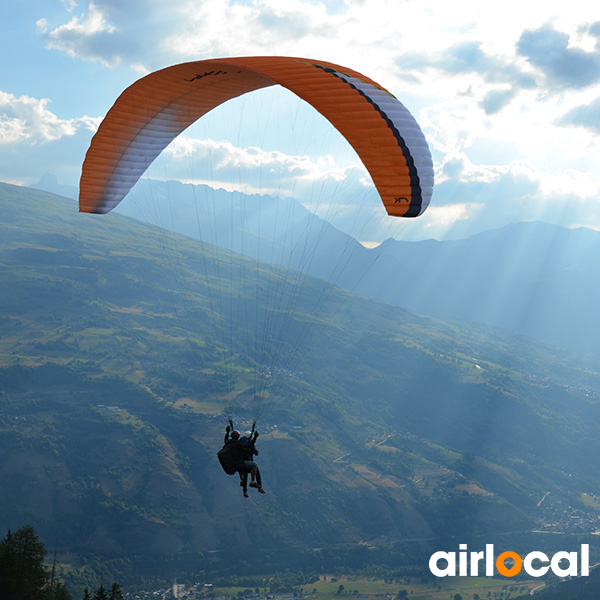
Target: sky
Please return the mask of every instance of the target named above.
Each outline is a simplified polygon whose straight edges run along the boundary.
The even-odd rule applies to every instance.
[[[436,182],[430,208],[418,219],[392,219],[383,213],[371,183],[358,158],[326,121],[285,90],[269,88],[228,104],[183,133],[148,172],[149,177],[207,183],[216,187],[295,197],[310,208],[316,195],[337,194],[339,224],[369,215],[371,226],[361,242],[376,243],[386,239],[457,239],[520,221],[540,220],[569,227],[600,228],[600,13],[590,0],[553,1],[509,0],[501,2],[422,0],[337,0],[329,3],[306,0],[127,0],[11,0],[0,7],[0,181],[22,185],[34,185],[46,173],[54,174],[62,185],[77,186],[85,153],[98,124],[124,88],[151,71],[181,62],[228,56],[285,55],[313,58],[345,65],[366,74],[398,97],[416,117],[429,143],[434,162]]]

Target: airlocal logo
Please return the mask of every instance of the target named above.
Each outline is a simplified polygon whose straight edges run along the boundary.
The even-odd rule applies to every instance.
[[[498,573],[506,577],[514,577],[523,570],[531,577],[542,577],[550,570],[558,577],[576,576],[580,575],[585,576],[589,575],[589,544],[582,544],[580,553],[561,551],[549,558],[545,553],[538,551],[531,552],[523,558],[514,551],[505,551],[495,557],[493,544],[486,544],[485,551],[467,552],[467,544],[459,544],[459,553],[440,551],[436,552],[430,557],[429,566],[431,573],[436,577],[457,576],[480,576],[480,563],[484,564],[485,576],[495,576],[495,568]]]

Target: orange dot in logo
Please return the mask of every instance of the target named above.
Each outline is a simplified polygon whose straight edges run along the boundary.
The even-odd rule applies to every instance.
[[[496,560],[496,567],[499,573],[504,576],[509,577],[515,576],[521,571],[522,567],[522,560],[520,556],[515,552],[511,551],[506,551],[499,555]],[[505,565],[505,560],[508,558],[513,558],[514,564],[509,570]]]

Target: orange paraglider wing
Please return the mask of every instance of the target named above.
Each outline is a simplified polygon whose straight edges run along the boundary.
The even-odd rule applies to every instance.
[[[433,187],[433,169],[431,155],[422,131],[413,116],[397,99],[372,80],[351,69],[326,62],[290,57],[241,57],[189,62],[162,69],[140,79],[124,91],[107,114],[93,138],[83,165],[80,186],[79,208],[81,212],[107,213],[121,201],[153,161],[172,140],[195,121],[223,102],[251,91],[277,84],[287,88],[311,105],[332,123],[353,147],[369,173],[388,213],[393,216],[415,217],[422,213],[429,204]]]

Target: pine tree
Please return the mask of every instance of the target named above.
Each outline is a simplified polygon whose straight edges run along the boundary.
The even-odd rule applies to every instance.
[[[113,583],[109,597],[109,600],[124,600],[124,597],[122,591],[118,583]]]
[[[53,589],[51,589],[46,597],[50,600],[71,600],[71,597],[67,589],[63,584],[59,582],[60,583],[55,583]]]
[[[0,600],[71,600],[69,592],[62,583],[55,581],[44,564],[44,559],[46,552],[44,545],[40,542],[34,529],[30,526],[26,526],[13,533],[9,530],[5,538],[0,541]]]
[[[4,600],[37,600],[47,594],[48,588],[48,573],[44,564],[45,548],[38,538],[33,527],[25,526],[13,534],[9,531],[4,539],[0,543],[0,597]]]
[[[98,589],[94,595],[93,600],[108,600],[108,596],[107,596],[105,588],[101,585]]]

